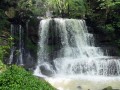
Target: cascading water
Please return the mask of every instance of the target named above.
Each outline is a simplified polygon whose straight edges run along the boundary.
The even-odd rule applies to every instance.
[[[9,59],[9,63],[8,61],[9,64],[15,63],[19,65],[23,65],[23,50],[24,52],[23,44],[24,46],[23,39],[23,30],[21,25],[11,25],[11,36],[15,38],[16,36],[18,39],[19,40],[14,40],[13,44],[15,45],[11,45],[11,51]],[[15,62],[14,60],[15,58]]]
[[[18,64],[23,65],[23,48],[24,50],[23,45],[24,45],[22,37],[23,33],[23,31],[21,25],[19,25],[19,55],[17,63],[20,63]]]
[[[120,64],[119,60],[112,59],[112,57],[108,56],[106,52],[105,54],[100,47],[95,47],[94,44],[94,39],[93,34],[88,33],[86,25],[84,20],[66,19],[57,19],[51,20],[53,19],[48,19],[46,20],[42,20],[40,24],[40,41],[39,43],[40,49],[38,53],[38,67],[46,65],[45,68],[50,70],[51,71],[56,73],[57,74],[74,74],[99,75],[106,75],[104,76],[113,75],[120,75]],[[61,42],[57,42],[56,45],[59,44],[59,50],[54,50],[55,51],[51,54],[55,54],[56,55],[52,57],[53,59],[52,61],[49,55],[53,52],[48,50],[50,48],[53,50],[55,47],[56,46],[52,44],[52,46],[50,47],[49,42],[49,38],[51,39],[50,42],[54,43],[55,41],[59,41]],[[56,35],[51,38],[50,34],[49,36],[49,30],[52,29],[51,33],[53,32],[60,35]],[[54,23],[53,27],[49,24]],[[51,62],[55,63],[53,65],[55,66],[52,66]],[[58,39],[58,36],[60,40],[56,40],[54,39]],[[55,71],[54,69],[55,67]],[[54,53],[55,52],[57,53]]]
[[[103,51],[100,47],[95,47],[95,42],[93,34],[89,33],[88,32],[87,27],[84,20],[68,19],[61,19],[55,18],[57,19],[46,19],[41,21],[40,24],[40,30],[39,35],[40,33],[39,48],[40,48],[38,52],[38,62],[36,70],[34,72],[35,75],[42,76],[46,76],[58,77],[63,76],[63,77],[67,76],[67,78],[73,76],[73,77],[84,76],[109,76],[119,76],[120,74],[120,60],[113,57],[107,56],[109,55],[108,53]],[[75,89],[69,89],[72,90],[77,90]],[[68,89],[63,89],[66,90]]]
[[[9,59],[9,63],[10,65],[13,61],[14,48],[14,47],[15,46],[11,45],[10,55]],[[13,28],[14,28],[12,24],[11,25],[11,35],[13,38],[14,34]]]

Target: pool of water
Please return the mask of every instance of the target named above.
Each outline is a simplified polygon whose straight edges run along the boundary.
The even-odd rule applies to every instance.
[[[101,90],[109,86],[112,86],[113,89],[117,89],[117,90],[119,89],[120,90],[120,77],[110,77],[94,76],[86,76],[82,75],[84,76],[74,76],[74,79],[73,76],[68,76],[64,77],[66,76],[62,77],[62,76],[57,77],[45,78],[46,82],[47,81],[53,86],[59,90]]]

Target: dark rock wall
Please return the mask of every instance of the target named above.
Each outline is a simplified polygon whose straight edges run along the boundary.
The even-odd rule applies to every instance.
[[[109,33],[104,32],[106,31],[102,29],[98,27],[97,28],[97,24],[93,22],[92,22],[88,19],[86,19],[86,23],[88,27],[88,32],[93,34],[95,39],[95,46],[98,47],[102,47],[103,51],[107,52],[105,51],[107,51],[108,55],[113,56],[120,56],[119,49],[113,42],[113,41],[108,34]]]
[[[22,45],[23,43],[23,49],[22,47],[23,53],[23,65],[26,69],[31,70],[33,70],[35,67],[37,63],[37,52],[38,48],[37,46],[39,38],[38,33],[39,28],[39,24],[40,20],[38,19],[36,18],[38,17],[32,17],[34,18],[29,18],[31,19],[24,21],[26,22],[23,22],[19,19],[16,20],[15,18],[11,19],[10,21],[13,26],[17,28],[19,28],[19,24],[20,26],[21,24],[23,31],[22,37],[23,41]],[[13,45],[16,49],[15,48],[13,59],[12,64],[18,64],[19,66],[18,58],[17,60],[17,55],[18,49],[17,49],[19,46],[19,29],[15,29],[15,36],[12,38],[14,38]],[[5,63],[9,64],[7,63],[9,63],[9,57],[7,61],[5,59]],[[17,21],[18,20],[20,21]]]
[[[27,22],[25,22],[27,23],[23,25],[23,26],[25,30],[25,37],[24,35],[25,39],[24,38],[25,42],[25,47],[26,55],[24,59],[24,64],[25,68],[30,69],[34,69],[37,63],[37,55],[38,45],[37,47],[39,38],[38,34],[39,26],[40,19],[39,21],[37,18],[33,18],[31,19]]]

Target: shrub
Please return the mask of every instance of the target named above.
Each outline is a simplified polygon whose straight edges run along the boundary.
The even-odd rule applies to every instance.
[[[1,73],[6,70],[6,66],[1,62],[3,61],[0,61],[0,73]]]
[[[25,70],[21,67],[14,65],[11,66],[4,72],[0,75],[0,90],[55,90],[52,86],[43,80],[34,76],[30,73]]]

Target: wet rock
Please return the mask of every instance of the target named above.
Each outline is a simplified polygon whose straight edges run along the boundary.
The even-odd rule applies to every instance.
[[[102,90],[120,90],[120,89],[114,89],[110,86],[107,87]]]
[[[10,9],[9,7],[7,11],[5,11],[5,14],[10,18],[14,18],[15,16],[15,10],[12,6]]]
[[[32,56],[31,56],[30,52],[26,52],[24,56],[24,63],[25,67],[24,68],[30,71],[33,71],[35,67],[36,63],[36,62]]]
[[[53,74],[54,73],[50,70],[46,68],[47,67],[43,65],[41,66],[40,67],[41,73],[47,76],[52,76]]]
[[[82,87],[81,86],[77,86],[77,90],[82,90]]]

